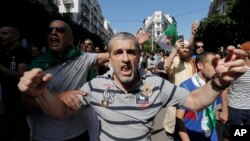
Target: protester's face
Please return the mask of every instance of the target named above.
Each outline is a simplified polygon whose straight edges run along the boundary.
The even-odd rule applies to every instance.
[[[181,60],[188,60],[189,59],[191,55],[189,46],[186,44],[185,43],[183,48],[182,46],[178,51],[179,55]]]
[[[196,52],[197,54],[201,54],[204,50],[204,44],[202,42],[198,42],[197,44],[196,42],[195,49],[196,47]]]
[[[18,31],[15,29],[11,27],[5,26],[7,27],[1,27],[0,30],[0,50],[4,50],[7,49],[18,42],[19,34],[18,36]]]
[[[112,43],[112,47],[110,55],[110,62],[113,68],[114,72],[114,78],[118,83],[125,84],[132,82],[135,78],[139,62],[140,57],[140,53],[138,49],[136,49],[135,44],[132,40],[126,39],[126,40],[117,38],[119,39],[113,39]]]
[[[73,43],[73,36],[68,26],[63,21],[57,20],[51,23],[48,28],[48,45],[51,50],[58,54],[63,53],[67,46]]]
[[[99,47],[96,47],[95,50],[96,53],[100,53],[101,52]]]
[[[207,61],[205,61],[202,65],[201,71],[202,75],[203,76],[205,80],[210,80],[215,73],[215,70],[212,64],[212,59],[214,56],[215,55],[211,55],[211,54],[207,56]]]
[[[86,40],[82,43],[81,50],[85,52],[93,52],[93,42],[92,41],[87,39],[88,40]]]
[[[39,55],[39,51],[37,47],[32,47],[32,56],[36,56]]]

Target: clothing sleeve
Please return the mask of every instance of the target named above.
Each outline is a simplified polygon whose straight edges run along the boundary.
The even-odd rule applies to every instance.
[[[80,100],[81,101],[83,105],[88,105],[90,103],[91,99],[91,89],[89,84],[91,83],[89,82],[85,83],[80,89],[80,91],[82,91],[86,93],[86,96],[78,95],[77,95]]]
[[[92,66],[94,66],[97,61],[97,54],[95,53],[84,53],[85,56],[86,54],[86,61],[85,59],[86,63],[87,63],[91,65]]]
[[[162,101],[164,106],[177,106],[175,105],[179,106],[183,105],[187,98],[189,93],[190,93],[189,91],[183,88],[177,86],[173,84],[166,80],[165,81],[163,85],[161,93],[162,93],[163,97],[162,96]]]
[[[186,83],[181,83],[179,86],[182,88],[186,88],[184,89],[188,90],[188,87],[184,84]],[[185,107],[183,106],[179,106],[176,108],[181,109],[185,111],[189,110]],[[190,91],[189,92],[190,94]]]

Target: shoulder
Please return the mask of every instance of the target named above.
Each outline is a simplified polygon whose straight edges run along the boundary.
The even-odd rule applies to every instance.
[[[157,85],[162,83],[166,81],[168,81],[163,78],[157,75],[153,74],[149,75],[146,75],[141,78],[146,82],[150,82],[149,83]]]
[[[188,85],[193,84],[193,82],[191,78],[188,79],[184,81],[180,84],[180,87],[184,87]]]
[[[89,81],[89,82],[93,84],[97,84],[98,86],[98,84],[107,82],[111,80],[108,76],[107,76],[100,75],[96,77]]]
[[[83,55],[81,56],[86,57],[91,57],[96,58],[97,57],[97,53],[83,53]]]

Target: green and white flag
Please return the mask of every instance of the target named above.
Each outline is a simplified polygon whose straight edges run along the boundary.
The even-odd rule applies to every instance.
[[[165,50],[171,51],[177,39],[177,34],[176,23],[171,23],[173,24],[169,25],[162,35],[158,36],[158,37],[155,41],[159,46]]]
[[[164,32],[165,36],[166,34],[167,40],[167,44],[171,44],[172,46],[176,44],[175,43],[177,39],[177,28],[176,23],[172,23],[172,24],[168,26],[168,27]]]
[[[203,131],[204,129],[205,135],[206,137],[210,137],[213,129],[216,127],[216,121],[215,117],[214,112],[211,107],[210,105],[209,107],[205,108],[203,113],[202,124],[201,124]]]

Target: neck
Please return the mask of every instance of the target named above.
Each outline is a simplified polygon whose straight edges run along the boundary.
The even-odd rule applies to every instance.
[[[138,85],[136,85],[139,81],[140,83],[140,78],[138,74],[136,74],[133,80],[129,82],[121,82],[114,74],[114,78],[113,78],[115,83],[116,83],[118,87],[120,87],[123,91],[127,92],[132,89],[133,89]]]
[[[208,81],[203,77],[203,76],[201,72],[202,71],[198,71],[197,73],[200,79],[201,79],[206,82]]]

